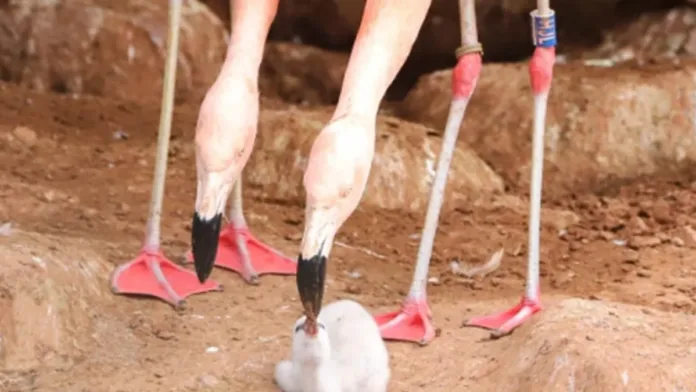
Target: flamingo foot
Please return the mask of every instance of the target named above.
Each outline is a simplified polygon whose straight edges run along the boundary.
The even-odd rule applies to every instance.
[[[491,315],[471,318],[463,323],[463,326],[477,327],[492,330],[491,338],[496,339],[508,335],[516,328],[521,325],[536,313],[543,309],[538,299],[531,300],[524,297],[519,304],[508,310]]]
[[[212,280],[202,284],[198,280],[195,273],[179,266],[170,261],[159,251],[150,251],[142,250],[135,259],[116,268],[113,273],[111,279],[112,291],[116,294],[127,294],[152,296],[160,299],[177,308],[184,306],[184,299],[191,295],[212,291],[222,291],[221,285]]]
[[[413,299],[408,297],[401,310],[380,315],[374,317],[380,328],[382,338],[386,340],[409,341],[425,345],[434,339],[436,332],[431,320],[432,314],[426,299]]]
[[[296,274],[297,263],[274,249],[258,240],[247,228],[235,228],[232,224],[228,224],[222,230],[219,240],[217,254],[213,265],[239,273],[249,284],[258,284],[259,276],[264,274],[291,275]],[[193,263],[193,257],[189,250],[186,257],[187,263]],[[245,246],[248,252],[247,254],[240,251],[240,241]]]

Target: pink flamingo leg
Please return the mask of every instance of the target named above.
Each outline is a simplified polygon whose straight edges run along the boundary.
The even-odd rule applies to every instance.
[[[424,345],[430,342],[436,335],[432,320],[431,312],[426,300],[426,288],[429,265],[441,207],[443,202],[448,173],[458,135],[468,102],[474,91],[482,66],[482,48],[478,41],[475,18],[474,0],[460,0],[460,6],[462,41],[463,45],[457,52],[459,59],[453,73],[452,85],[453,97],[444,135],[442,148],[439,158],[424,225],[412,284],[401,310],[375,316],[384,339],[416,342]]]
[[[484,328],[493,330],[492,337],[497,338],[508,334],[542,309],[540,301],[539,270],[540,226],[541,198],[543,171],[544,127],[549,92],[551,87],[553,66],[555,59],[555,21],[553,12],[549,7],[549,0],[537,0],[537,11],[531,12],[534,26],[536,50],[529,64],[530,77],[534,96],[534,127],[532,169],[532,175],[530,187],[529,244],[528,268],[526,292],[520,303],[508,311],[488,316],[471,318],[464,325]]]
[[[117,268],[112,274],[111,281],[112,291],[116,294],[126,294],[147,295],[159,298],[176,307],[182,306],[186,297],[193,294],[221,290],[221,286],[213,280],[201,285],[193,272],[179,267],[166,258],[160,250],[160,220],[162,208],[167,164],[167,154],[170,135],[178,45],[178,38],[181,10],[181,0],[171,0],[167,56],[163,86],[163,101],[158,138],[156,162],[149,216],[144,247],[135,259]]]

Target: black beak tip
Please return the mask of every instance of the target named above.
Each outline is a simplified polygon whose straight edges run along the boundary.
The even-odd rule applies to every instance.
[[[308,317],[316,318],[320,312],[323,298],[326,270],[327,258],[322,255],[318,254],[308,259],[304,259],[301,255],[298,258],[298,265],[296,277],[297,288],[299,295]]]
[[[203,283],[208,279],[212,272],[217,252],[222,219],[222,213],[218,214],[209,220],[201,218],[196,211],[193,216],[191,236],[193,257],[196,274],[200,282]]]

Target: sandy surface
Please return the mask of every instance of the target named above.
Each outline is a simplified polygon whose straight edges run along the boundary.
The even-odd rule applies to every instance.
[[[10,85],[0,85],[0,186],[0,223],[12,222],[9,236],[0,236],[0,388],[4,391],[273,391],[272,368],[289,351],[290,327],[300,312],[293,278],[262,276],[260,287],[246,285],[240,277],[218,268],[213,274],[225,287],[224,292],[191,297],[180,312],[159,301],[112,295],[107,277],[113,268],[135,256],[141,244],[148,204],[159,106],[106,99],[35,93]],[[524,192],[490,195],[476,202],[453,201],[441,219],[431,269],[429,298],[440,335],[427,348],[405,343],[389,343],[393,367],[392,391],[696,391],[696,336],[693,332],[696,307],[696,234],[692,231],[696,183],[689,174],[673,173],[608,184],[600,191],[545,199],[542,241],[542,292],[545,310],[509,337],[491,342],[485,331],[460,328],[464,318],[512,306],[520,297],[525,274],[527,202]],[[385,210],[366,203],[351,217],[338,236],[328,273],[327,299],[355,298],[374,312],[398,308],[410,282],[423,216],[404,209]],[[187,250],[195,185],[192,136],[197,113],[197,102],[186,102],[176,106],[163,224],[163,250],[175,260]],[[296,253],[302,228],[303,202],[265,197],[262,187],[246,186],[246,214],[254,234],[291,256]],[[484,278],[468,279],[452,274],[449,262],[481,263],[502,246],[506,251],[501,268]],[[285,127],[302,127],[302,121],[288,121]]]

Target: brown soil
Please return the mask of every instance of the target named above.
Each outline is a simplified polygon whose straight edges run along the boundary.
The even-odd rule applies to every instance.
[[[12,222],[11,234],[0,237],[0,391],[273,391],[272,366],[289,352],[290,327],[300,312],[293,278],[263,277],[259,287],[246,285],[238,276],[220,269],[213,272],[226,291],[189,298],[186,309],[178,312],[160,301],[111,295],[108,279],[111,269],[133,257],[139,249],[147,211],[159,113],[158,105],[97,98],[33,93],[12,85],[0,85],[0,223]],[[546,309],[510,337],[490,342],[485,331],[459,328],[468,316],[500,310],[517,302],[524,284],[527,202],[523,192],[498,195],[476,204],[456,203],[442,217],[432,264],[429,298],[440,334],[428,347],[389,342],[393,372],[392,391],[681,391],[696,390],[696,336],[693,332],[696,309],[696,234],[689,228],[695,225],[696,181],[687,174],[664,174],[607,186],[600,192],[546,200],[542,238],[542,291]],[[329,269],[327,300],[349,296],[374,311],[398,308],[411,279],[422,214],[362,205],[340,232]],[[167,255],[177,260],[187,248],[195,186],[192,135],[197,113],[196,102],[176,106],[163,223],[163,246]],[[261,188],[246,187],[246,215],[254,234],[291,256],[297,251],[303,216],[302,203],[266,198]],[[507,250],[501,268],[484,278],[468,279],[452,274],[449,262],[480,263],[501,246]],[[288,121],[285,127],[299,127],[297,122]]]

